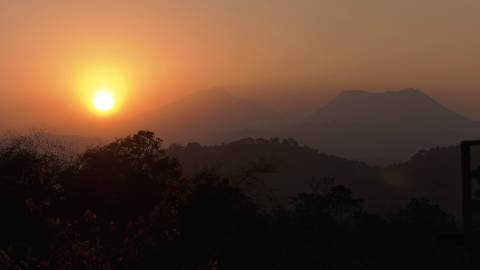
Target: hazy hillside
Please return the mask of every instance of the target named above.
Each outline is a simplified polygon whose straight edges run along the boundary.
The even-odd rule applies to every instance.
[[[352,188],[357,193],[363,197],[368,198],[368,206],[375,208],[386,208],[391,203],[392,207],[399,204],[401,195],[396,190],[395,186],[383,180],[382,176],[383,172],[380,168],[371,167],[362,162],[319,153],[318,151],[308,147],[298,145],[294,140],[264,139],[242,139],[231,143],[213,146],[202,146],[196,143],[191,143],[185,146],[173,145],[168,150],[168,154],[177,157],[182,163],[185,173],[190,174],[195,173],[203,169],[213,169],[224,175],[240,181],[249,180],[259,184],[264,196],[273,194],[275,198],[281,201],[286,201],[288,197],[297,193],[311,190],[312,184],[319,183],[323,185],[328,183],[330,179],[335,179],[335,184],[342,184]],[[388,197],[390,200],[389,204],[385,204],[384,199]],[[260,174],[253,174],[258,170]],[[248,176],[252,179],[243,179]]]
[[[289,119],[274,111],[271,107],[232,95],[225,91],[216,89],[194,93],[135,120],[130,132],[140,129],[153,130],[168,142],[184,143],[194,141],[206,144],[217,144],[248,137],[270,137],[277,136],[294,138],[303,144],[317,149],[321,152],[368,162],[369,164],[384,165],[405,161],[421,149],[453,145],[464,139],[472,139],[480,136],[480,125],[450,110],[419,90],[409,89],[379,93],[372,93],[364,91],[347,91],[340,94],[325,106],[311,113],[295,123],[283,119]]]
[[[190,175],[206,168],[215,170],[224,175],[240,181],[249,176],[255,171],[263,172],[250,179],[258,183],[264,195],[274,194],[275,198],[284,201],[290,196],[297,193],[309,191],[314,183],[328,184],[325,178],[335,178],[335,183],[345,185],[352,188],[358,194],[367,199],[368,206],[377,209],[385,210],[397,206],[413,197],[418,196],[430,199],[452,213],[460,215],[461,189],[460,154],[458,147],[435,148],[430,150],[423,150],[417,153],[406,162],[385,168],[372,167],[362,162],[319,153],[318,151],[311,148],[298,145],[294,140],[264,139],[242,139],[231,143],[213,146],[202,146],[196,143],[191,143],[185,146],[173,145],[168,150],[168,154],[177,157],[181,161],[186,174]]]
[[[133,130],[140,129],[146,129],[155,131],[164,139],[169,142],[181,142],[196,141],[204,143],[217,143],[254,135],[263,135],[265,131],[273,129],[277,124],[275,113],[260,105],[252,101],[244,99],[234,96],[223,90],[217,89],[201,91],[185,97],[179,100],[141,117],[135,122]]]
[[[379,93],[373,93],[362,91],[346,91],[335,98],[326,106],[309,116],[290,132],[303,143],[317,148],[322,152],[363,160],[405,160],[421,149],[457,144],[462,140],[480,136],[480,127],[477,123],[449,110],[419,90],[411,89]]]
[[[408,194],[414,194],[426,197],[438,203],[450,212],[455,214],[456,216],[460,216],[462,192],[461,161],[460,147],[456,146],[449,146],[451,147],[436,148],[420,151],[412,157],[405,163],[394,165],[384,169],[384,177],[386,181],[395,186],[400,192]]]

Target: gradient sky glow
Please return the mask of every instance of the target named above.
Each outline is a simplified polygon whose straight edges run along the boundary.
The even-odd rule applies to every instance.
[[[480,99],[480,15],[480,1],[466,0],[311,0],[250,0],[154,1],[146,0],[124,1],[0,0],[0,128],[53,127],[68,121],[93,122],[80,97],[85,90],[81,86],[86,74],[100,70],[110,70],[125,79],[126,94],[125,109],[119,117],[126,117],[163,104],[182,92],[208,88],[213,86],[244,87],[248,86],[278,88],[315,87],[320,91],[334,93],[346,89],[370,89],[375,91],[413,87],[423,89],[446,105],[473,118],[480,119],[480,108],[476,105]]]

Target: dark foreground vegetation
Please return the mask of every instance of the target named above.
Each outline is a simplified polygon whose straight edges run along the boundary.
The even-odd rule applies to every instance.
[[[459,233],[454,218],[426,199],[415,198],[401,208],[384,215],[369,213],[364,207],[365,202],[347,187],[329,182],[313,184],[310,191],[291,196],[288,204],[271,202],[270,207],[263,207],[254,193],[250,193],[235,182],[218,175],[213,171],[200,171],[193,176],[184,177],[179,161],[168,156],[161,146],[161,141],[150,132],[142,131],[132,136],[120,139],[108,145],[88,150],[77,158],[68,160],[48,151],[36,151],[20,140],[3,147],[0,152],[0,210],[2,214],[0,225],[0,269],[227,269],[459,269],[467,267],[465,250],[461,246],[444,240]]]

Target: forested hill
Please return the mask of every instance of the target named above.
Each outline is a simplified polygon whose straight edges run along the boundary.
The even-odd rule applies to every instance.
[[[273,194],[279,201],[286,201],[288,197],[299,192],[311,190],[312,185],[328,185],[329,181],[345,185],[351,188],[362,197],[367,199],[367,206],[377,209],[386,210],[397,206],[415,196],[420,196],[430,199],[439,204],[451,213],[460,214],[461,187],[460,168],[460,156],[458,147],[437,148],[420,151],[406,162],[383,168],[370,166],[363,162],[338,157],[321,153],[317,150],[299,145],[294,139],[256,139],[248,138],[221,145],[209,146],[203,146],[197,143],[190,143],[185,146],[173,145],[166,150],[168,154],[177,158],[181,161],[185,174],[190,175],[204,169],[214,170],[228,177],[243,181],[247,178],[254,182],[260,183],[264,193]]]
[[[203,169],[213,170],[225,176],[241,182],[255,182],[264,189],[259,192],[273,193],[274,197],[281,201],[286,201],[288,197],[299,192],[311,191],[312,185],[328,185],[332,180],[337,184],[342,184],[350,187],[363,197],[368,198],[369,206],[376,207],[385,206],[384,200],[386,196],[397,199],[399,195],[393,187],[382,179],[383,171],[379,168],[370,166],[365,163],[320,153],[316,150],[299,144],[294,139],[255,139],[249,138],[215,146],[203,146],[197,143],[190,143],[185,146],[173,145],[166,150],[168,154],[177,158],[181,161],[184,171],[187,175],[195,173]]]
[[[406,162],[388,167],[384,169],[384,177],[386,181],[395,186],[404,193],[427,197],[433,201],[440,204],[443,208],[457,216],[461,215],[461,202],[462,194],[461,161],[460,146],[451,146],[449,147],[443,147],[420,151]]]

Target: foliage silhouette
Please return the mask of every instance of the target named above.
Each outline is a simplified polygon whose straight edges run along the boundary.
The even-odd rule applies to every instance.
[[[250,182],[261,181],[255,173],[269,173],[278,169],[263,159],[238,166],[243,172],[238,179],[229,179],[212,170],[203,170],[191,176],[183,176],[180,162],[168,155],[162,147],[162,141],[150,131],[140,131],[135,134],[87,151],[71,162],[50,153],[42,153],[21,143],[12,144],[0,149],[0,210],[3,216],[0,226],[0,269],[260,269],[423,269],[430,266],[439,269],[466,269],[465,251],[458,247],[443,245],[439,240],[443,235],[457,233],[454,218],[426,199],[416,198],[390,215],[380,215],[369,211],[364,202],[348,187],[325,178],[325,189],[318,183],[309,190],[290,196],[288,204],[275,204],[270,208],[264,207],[244,185],[245,179]],[[280,144],[295,156],[298,145],[291,141],[256,141],[260,146],[273,151]],[[198,150],[202,147],[192,144],[186,147]]]
[[[88,209],[93,210],[108,218],[119,218],[126,220],[147,214],[161,201],[174,207],[179,199],[181,187],[184,183],[181,177],[181,170],[178,161],[168,157],[161,148],[161,140],[151,132],[141,131],[134,135],[124,138],[102,147],[91,149],[84,153],[72,169],[72,178],[65,185],[69,192],[75,196],[70,196],[72,203],[83,212]]]

